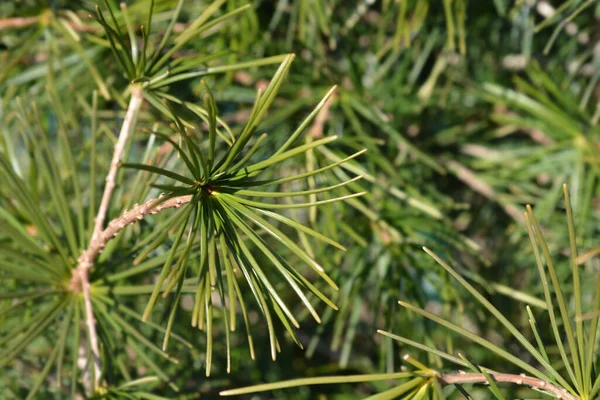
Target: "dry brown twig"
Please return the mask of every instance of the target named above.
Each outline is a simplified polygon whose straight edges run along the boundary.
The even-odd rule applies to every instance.
[[[152,199],[140,205],[136,204],[132,210],[127,210],[119,217],[114,219],[110,222],[105,230],[101,231],[95,239],[91,241],[89,247],[83,252],[78,261],[78,266],[75,270],[71,282],[71,290],[74,292],[80,292],[83,294],[86,311],[86,325],[89,335],[90,345],[94,359],[95,377],[94,388],[99,387],[99,381],[102,369],[101,368],[98,339],[95,327],[95,322],[92,305],[90,287],[88,276],[89,269],[93,264],[95,259],[102,251],[110,240],[114,238],[127,226],[141,220],[149,214],[156,214],[163,210],[171,208],[178,208],[187,203],[192,199],[192,195],[181,196],[169,199],[161,202],[162,195],[158,198]]]
[[[0,30],[12,28],[19,28],[28,26],[37,23],[40,17],[35,16],[33,17],[22,17],[8,18],[0,19]]]
[[[522,375],[501,373],[487,373],[496,383],[508,383],[526,386],[552,394],[556,399],[573,400],[579,400],[578,397],[571,394],[565,389],[557,386],[547,381],[522,374]],[[454,384],[477,383],[489,384],[488,380],[483,373],[467,373],[461,372],[454,374],[442,374],[438,379],[441,385],[445,386]]]
[[[332,95],[324,104],[322,108],[316,117],[310,130],[309,135],[314,138],[321,138],[323,135],[323,131],[325,123],[329,117],[329,113],[331,105],[335,99],[335,95]]]
[[[115,237],[127,226],[142,220],[146,216],[150,214],[154,215],[163,210],[173,208],[178,208],[185,204],[189,203],[192,199],[192,195],[179,196],[162,201],[162,194],[160,197],[151,199],[140,205],[136,204],[131,210],[126,210],[121,216],[114,219],[108,224],[107,228],[100,232],[95,240],[91,242],[89,247],[82,254],[79,262],[84,265],[92,265],[95,259],[102,251],[108,242]]]
[[[39,23],[43,22],[45,19],[47,14],[42,14],[38,16],[26,17],[20,17],[6,18],[0,19],[0,31],[2,30],[14,28],[15,29],[22,28]],[[65,19],[62,19],[69,27],[76,31],[83,32],[95,32],[99,30],[100,26],[96,27],[79,23]]]
[[[78,265],[74,268],[70,286],[71,290],[82,293],[86,312],[85,322],[89,337],[91,350],[93,358],[94,377],[93,388],[97,389],[100,385],[100,379],[102,371],[98,338],[91,297],[91,289],[89,281],[89,273],[95,258],[105,246],[103,234],[112,227],[102,230],[115,184],[115,177],[127,142],[134,129],[143,100],[142,88],[138,86],[132,86],[130,101],[113,154],[102,198],[97,215],[94,220],[95,224],[91,240],[88,247],[78,259]]]
[[[487,198],[499,202],[507,214],[519,223],[524,222],[522,214],[514,205],[502,203],[497,197],[493,188],[488,184],[482,180],[472,171],[463,165],[453,160],[443,160],[448,169],[455,174],[456,177],[477,192]]]

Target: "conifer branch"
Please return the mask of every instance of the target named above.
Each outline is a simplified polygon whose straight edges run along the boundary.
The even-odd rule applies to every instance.
[[[579,398],[571,394],[565,389],[544,380],[523,375],[500,373],[487,373],[496,383],[508,383],[526,386],[552,394],[556,399],[573,400],[579,400]],[[438,379],[441,385],[444,386],[456,384],[477,383],[489,384],[488,380],[483,373],[466,373],[462,372],[453,374],[442,374]]]
[[[104,191],[97,215],[94,220],[95,224],[90,244],[95,241],[102,230],[104,222],[110,201],[115,185],[115,179],[118,168],[126,143],[134,128],[143,100],[142,88],[138,86],[132,86],[132,92],[127,112],[126,112],[117,143],[115,146],[110,166],[109,171],[106,177],[106,183]]]
[[[71,290],[83,293],[86,313],[86,326],[89,336],[90,346],[94,360],[94,378],[95,376],[94,388],[98,388],[100,384],[100,378],[102,371],[99,347],[91,298],[91,288],[89,282],[88,273],[89,269],[93,266],[95,258],[100,254],[110,240],[117,236],[125,227],[143,219],[147,214],[156,214],[163,210],[171,208],[178,208],[187,203],[192,199],[192,195],[179,196],[161,202],[162,195],[157,198],[152,199],[140,205],[136,204],[132,210],[126,210],[120,217],[116,218],[109,223],[106,229],[100,232],[95,239],[91,241],[89,246],[78,259],[78,266],[75,268],[71,282]]]
[[[74,271],[70,286],[73,291],[80,291],[83,295],[86,314],[86,327],[88,332],[93,359],[94,377],[93,389],[97,389],[100,385],[102,370],[96,325],[91,298],[89,279],[89,270],[93,265],[94,260],[104,247],[106,243],[100,237],[104,238],[103,226],[114,188],[117,170],[127,142],[134,129],[143,100],[142,88],[138,86],[133,86],[129,104],[113,154],[108,174],[105,179],[106,183],[97,215],[94,220],[95,224],[89,246],[78,259],[78,264]]]
[[[13,28],[17,29],[27,27],[39,23],[49,16],[50,14],[46,12],[38,16],[24,17],[16,17],[4,18],[0,19],[0,30],[13,29]],[[85,32],[93,32],[98,31],[98,28],[69,20],[65,19],[62,19],[63,23],[67,24],[71,28],[76,31]]]
[[[28,26],[34,24],[39,21],[39,17],[35,16],[33,17],[22,17],[6,18],[0,19],[0,30],[12,28],[20,28]]]
[[[114,219],[108,224],[107,228],[99,233],[97,238],[91,242],[87,250],[84,251],[79,259],[79,265],[89,269],[93,264],[95,259],[102,251],[108,242],[119,234],[125,227],[143,219],[147,214],[156,214],[163,210],[171,208],[178,208],[191,201],[193,195],[187,195],[171,198],[161,203],[162,194],[160,197],[151,199],[140,205],[136,205],[130,210],[126,210],[121,216]]]
[[[318,113],[312,126],[309,135],[316,139],[323,137],[323,132],[325,123],[329,116],[330,108],[333,102],[335,97],[331,96],[324,104],[322,108],[319,113]]]

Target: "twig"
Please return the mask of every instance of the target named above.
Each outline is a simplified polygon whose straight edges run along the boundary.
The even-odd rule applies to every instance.
[[[332,104],[334,99],[334,95],[332,95],[325,103],[316,117],[310,130],[309,135],[314,138],[319,138],[323,137],[323,131],[324,125],[329,116],[329,112],[331,104]]]
[[[239,124],[247,121],[251,114],[251,109],[244,109],[234,113],[223,116],[222,119],[226,124]],[[160,157],[164,156],[173,146],[169,141],[165,141],[157,150],[157,155]],[[209,130],[209,124],[204,122],[200,124],[200,128],[205,130]],[[170,140],[177,141],[179,137],[178,135],[173,135]]]
[[[79,260],[80,264],[87,265],[92,265],[95,259],[102,251],[108,242],[119,234],[125,227],[143,219],[147,214],[156,214],[163,210],[171,208],[178,208],[187,203],[192,199],[192,195],[178,196],[161,202],[161,197],[149,200],[140,205],[135,205],[130,211],[126,210],[121,216],[114,219],[108,224],[107,228],[99,233],[97,238],[91,242],[89,247],[82,254]]]
[[[96,389],[99,385],[102,371],[99,347],[98,342],[98,337],[96,332],[95,323],[91,298],[90,287],[88,276],[88,269],[78,267],[73,275],[73,279],[79,278],[78,283],[84,298],[84,302],[86,315],[85,323],[89,334],[90,346],[93,358],[94,378],[94,384],[93,388]],[[73,287],[73,280],[70,285]]]
[[[29,26],[39,22],[46,16],[43,14],[39,16],[27,17],[22,17],[6,18],[0,19],[0,30],[8,29],[13,28],[21,28]],[[87,32],[93,32],[98,31],[98,28],[63,19],[63,21],[76,31]]]
[[[522,374],[521,375],[500,373],[490,373],[488,374],[495,382],[502,383],[509,383],[528,386],[532,388],[544,391],[551,394],[558,399],[571,400],[579,400],[579,398],[571,394],[565,389],[557,386],[547,381]],[[442,386],[467,383],[479,383],[490,384],[484,374],[480,373],[459,373],[457,374],[442,374],[438,379]]]
[[[79,292],[83,293],[86,312],[86,326],[89,334],[90,346],[94,360],[94,372],[95,376],[94,389],[99,387],[101,372],[102,372],[100,355],[91,299],[90,286],[88,276],[88,271],[93,264],[95,259],[102,251],[108,242],[115,237],[127,226],[141,220],[148,214],[155,214],[165,209],[174,208],[178,208],[191,200],[192,195],[181,196],[169,199],[161,203],[161,197],[149,200],[141,205],[136,204],[132,210],[123,212],[123,215],[111,221],[106,229],[100,232],[95,239],[91,241],[89,247],[82,254],[78,260],[78,266],[75,270],[71,282],[71,290],[75,292]]]
[[[475,173],[463,165],[453,160],[444,160],[446,165],[450,171],[454,173],[457,178],[465,183],[475,191],[487,198],[498,202],[503,208],[508,215],[518,222],[523,222],[523,217],[519,210],[513,205],[507,204],[498,198],[493,188],[488,184],[478,177],[477,177]]]
[[[86,325],[89,336],[91,350],[94,360],[93,366],[94,370],[94,390],[99,387],[102,370],[99,347],[91,298],[89,279],[89,270],[93,265],[94,260],[104,246],[103,239],[103,226],[115,183],[115,177],[126,143],[134,128],[143,100],[142,89],[137,86],[133,86],[129,106],[124,119],[108,173],[106,177],[106,183],[100,206],[96,218],[93,232],[88,249],[84,251],[78,260],[78,266],[74,269],[71,284],[71,290],[83,293],[86,315]]]
[[[0,19],[0,30],[11,28],[18,28],[27,26],[36,23],[40,18],[36,16],[34,17],[20,17]]]
[[[98,212],[97,216],[94,220],[95,224],[90,245],[97,238],[99,233],[102,231],[104,222],[110,201],[111,196],[115,185],[115,178],[118,167],[120,161],[127,141],[135,125],[139,110],[143,101],[142,90],[139,86],[133,86],[130,102],[126,113],[124,119],[118,139],[114,149],[113,158],[112,158],[109,171],[106,177],[106,184]],[[91,264],[86,267],[91,267]]]

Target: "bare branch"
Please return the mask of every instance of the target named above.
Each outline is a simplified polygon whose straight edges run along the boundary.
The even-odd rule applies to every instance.
[[[95,241],[102,230],[107,211],[115,184],[115,178],[118,168],[126,143],[134,128],[143,99],[142,89],[138,86],[133,86],[129,104],[113,154],[109,170],[109,172],[106,177],[106,184],[98,212],[95,220],[95,224],[90,245]]]
[[[325,103],[320,111],[317,115],[313,124],[310,130],[309,135],[314,138],[319,138],[323,137],[323,131],[324,125],[329,116],[329,112],[331,104],[332,104],[335,97],[333,94]]]
[[[86,323],[93,360],[94,375],[93,390],[97,389],[100,385],[100,378],[102,374],[102,370],[98,340],[96,329],[96,323],[93,312],[89,280],[89,270],[92,266],[95,258],[105,246],[103,226],[115,183],[115,176],[128,139],[133,132],[139,111],[143,101],[142,88],[133,85],[129,104],[113,154],[109,171],[106,177],[106,183],[97,216],[94,220],[95,222],[93,233],[88,247],[78,259],[78,265],[73,271],[70,287],[73,292],[82,292],[86,313]]]
[[[169,199],[161,203],[161,198],[152,199],[140,205],[135,205],[132,210],[125,210],[123,215],[111,221],[106,229],[98,234],[98,237],[91,242],[87,250],[84,251],[78,261],[80,266],[84,268],[91,268],[95,259],[102,251],[108,242],[115,237],[127,226],[141,220],[148,214],[156,214],[163,210],[171,208],[178,208],[187,203],[192,199],[192,195],[186,195]]]
[[[462,181],[474,190],[489,199],[499,202],[502,206],[507,214],[513,218],[516,222],[523,222],[523,217],[520,211],[513,205],[504,203],[500,200],[491,186],[478,177],[474,172],[463,165],[453,160],[444,160],[446,165],[450,171],[454,173],[458,179]]]
[[[95,327],[96,322],[94,317],[91,297],[90,286],[88,276],[88,269],[82,268],[77,268],[74,272],[74,278],[77,276],[79,280],[79,284],[83,293],[86,317],[85,321],[88,333],[89,333],[90,347],[94,359],[93,361],[94,375],[95,379],[94,384],[94,388],[99,387],[100,377],[102,372],[100,354],[98,342],[98,338]]]
[[[509,383],[526,386],[549,393],[558,399],[571,400],[579,400],[579,398],[571,394],[565,389],[557,386],[547,381],[532,377],[527,376],[523,374],[519,375],[514,374],[496,373],[487,374],[496,382],[501,383]],[[488,384],[489,382],[483,373],[459,373],[457,374],[442,374],[438,379],[442,386],[453,385],[451,384],[479,383]]]
[[[29,26],[37,23],[47,16],[43,15],[38,16],[26,17],[20,17],[6,18],[0,19],[0,30],[15,28],[21,28]],[[99,27],[90,26],[83,24],[78,23],[64,19],[63,21],[76,31],[89,32],[93,32],[97,31]]]
[[[16,17],[13,18],[0,19],[0,30],[11,28],[18,28],[27,26],[35,23],[40,19],[37,17]]]
[[[78,259],[78,265],[74,270],[72,279],[70,285],[72,291],[83,293],[86,313],[86,325],[89,336],[91,350],[94,358],[94,375],[95,377],[94,388],[98,388],[100,384],[100,377],[102,372],[97,332],[95,327],[96,323],[93,312],[91,297],[91,290],[88,277],[88,271],[93,265],[95,259],[102,251],[108,242],[115,237],[127,226],[141,220],[148,214],[155,214],[165,209],[180,207],[190,201],[192,197],[191,195],[174,197],[161,203],[161,197],[149,200],[141,205],[136,205],[132,210],[123,212],[123,215],[111,221],[106,229],[102,231],[91,241],[89,246]]]

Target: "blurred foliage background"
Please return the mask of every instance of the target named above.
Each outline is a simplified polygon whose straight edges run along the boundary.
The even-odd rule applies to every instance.
[[[173,329],[194,347],[174,346],[170,352],[180,363],[167,363],[154,354],[148,355],[181,390],[176,394],[166,381],[156,383],[152,392],[174,398],[215,398],[220,390],[257,383],[328,374],[391,372],[401,370],[401,356],[407,352],[426,363],[428,357],[375,334],[379,328],[452,352],[461,351],[480,363],[502,368],[493,355],[396,306],[400,298],[451,319],[508,350],[518,352],[497,322],[479,311],[450,277],[420,249],[425,245],[448,260],[514,322],[528,326],[524,303],[543,308],[543,295],[523,221],[524,205],[532,203],[554,254],[563,255],[556,264],[560,279],[569,278],[568,237],[562,213],[561,184],[569,182],[580,249],[595,254],[600,224],[600,85],[600,3],[596,1],[496,0],[222,0],[220,14],[249,3],[251,7],[208,37],[192,41],[174,56],[217,55],[203,63],[208,66],[227,65],[289,53],[298,55],[269,113],[260,126],[274,147],[281,146],[333,84],[339,88],[303,141],[336,134],[341,138],[327,149],[318,148],[284,165],[282,175],[317,169],[366,147],[367,153],[332,172],[332,179],[344,180],[359,174],[364,178],[343,188],[342,193],[365,191],[369,194],[340,204],[288,213],[349,249],[341,253],[300,235],[297,241],[322,264],[341,289],[332,296],[340,311],[319,307],[323,322],[317,325],[304,310],[298,307],[300,349],[286,336],[276,361],[270,360],[267,329],[250,311],[257,360],[251,360],[242,329],[232,335],[232,372],[226,372],[223,332],[215,328],[212,376],[205,378],[205,336],[190,328],[188,316],[177,318]],[[55,109],[60,108],[68,125],[81,133],[73,144],[82,160],[89,146],[92,91],[98,90],[96,132],[102,139],[96,150],[96,169],[105,172],[126,105],[127,81],[116,65],[101,26],[88,16],[96,14],[94,1],[0,1],[0,133],[3,152],[13,152],[27,161],[27,149],[14,134],[24,126],[16,110],[36,102],[44,126],[51,132],[60,122]],[[257,89],[270,79],[277,66],[267,64],[205,77],[216,99],[221,118],[235,129],[249,116]],[[1,375],[1,398],[21,398],[54,346],[50,334],[32,343]],[[302,388],[244,397],[294,399],[351,399],[365,397],[385,387],[385,383]],[[153,229],[150,223],[142,228],[129,228],[110,256],[127,264],[139,254],[137,234]],[[169,84],[169,93],[180,100],[201,104],[203,89],[199,78]],[[185,0],[173,31],[180,32],[210,5],[207,1]],[[174,0],[155,0],[154,31],[165,31],[178,2]],[[136,28],[148,18],[150,0],[127,1],[130,18]],[[120,360],[132,378],[151,372],[132,356]],[[139,125],[148,129],[162,117],[155,108],[143,107]],[[142,159],[147,148],[147,135],[135,135],[130,158]],[[128,293],[123,301],[131,309],[143,309],[148,295]],[[45,383],[39,398],[63,398],[63,389]],[[140,324],[139,329],[150,341],[159,343],[162,337]],[[11,321],[0,311],[0,331],[7,332]],[[515,397],[532,394],[523,388],[508,388]],[[164,304],[164,316],[153,321],[164,326],[169,315]],[[583,290],[592,293],[592,281],[583,279]],[[593,274],[598,265],[586,264],[585,273]],[[190,307],[191,300],[183,296],[181,308]],[[152,283],[140,276],[134,284]],[[51,207],[40,194],[40,205]],[[101,188],[102,172],[94,183]],[[121,195],[130,188],[120,185]],[[83,164],[82,175],[91,167]]]

